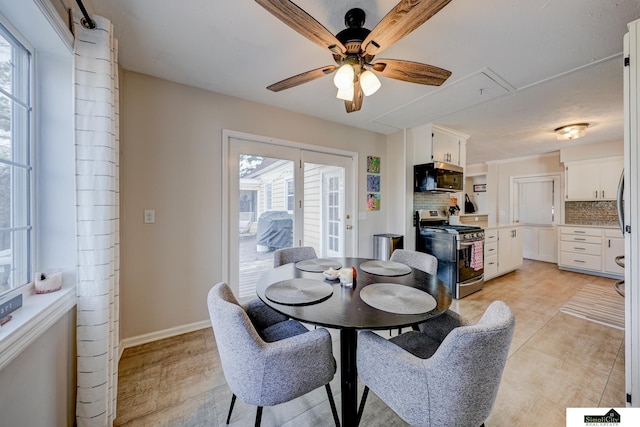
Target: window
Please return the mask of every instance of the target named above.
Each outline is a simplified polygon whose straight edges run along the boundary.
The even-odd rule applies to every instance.
[[[31,209],[32,174],[31,157],[31,124],[32,120],[31,93],[31,52],[0,22],[0,294],[12,289],[29,283],[31,278],[32,236]]]
[[[294,184],[293,179],[289,179],[285,181],[286,191],[286,210],[290,212],[293,212],[295,204],[294,197]]]
[[[265,193],[264,198],[265,196],[265,210],[267,211],[272,210],[272,183],[266,183],[264,189],[265,189]]]

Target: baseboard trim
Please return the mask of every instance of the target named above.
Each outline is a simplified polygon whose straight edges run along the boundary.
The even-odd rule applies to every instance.
[[[168,338],[186,333],[195,331],[212,326],[209,320],[204,321],[202,321],[167,329],[124,339],[120,341],[120,353],[119,357],[121,357],[125,349],[152,342],[163,339]]]

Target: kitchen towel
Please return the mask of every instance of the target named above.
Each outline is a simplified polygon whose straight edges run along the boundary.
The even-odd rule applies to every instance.
[[[471,261],[470,266],[476,271],[483,269],[483,241],[479,241],[472,243],[471,257]]]

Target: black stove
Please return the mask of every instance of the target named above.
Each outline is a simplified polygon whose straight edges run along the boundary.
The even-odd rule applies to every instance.
[[[450,287],[454,298],[461,298],[469,294],[482,289],[484,281],[483,249],[484,243],[484,231],[481,227],[468,225],[449,224],[445,216],[436,210],[422,210],[416,212],[416,250],[434,255],[438,260],[438,277]]]

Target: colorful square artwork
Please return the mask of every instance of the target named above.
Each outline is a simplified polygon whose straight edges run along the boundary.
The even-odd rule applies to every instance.
[[[367,211],[376,211],[380,209],[380,194],[367,193]]]
[[[367,175],[367,191],[370,192],[380,192],[380,176],[378,175]]]
[[[380,157],[372,156],[367,156],[367,172],[370,173],[374,173],[379,174],[380,172]]]

